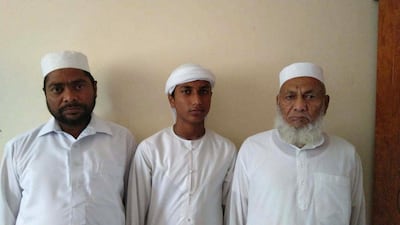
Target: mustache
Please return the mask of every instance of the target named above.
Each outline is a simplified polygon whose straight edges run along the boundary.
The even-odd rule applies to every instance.
[[[68,108],[71,107],[76,107],[85,108],[87,107],[83,104],[75,103],[70,103],[72,104],[67,104],[60,108],[59,111],[59,112],[63,112],[64,111]]]

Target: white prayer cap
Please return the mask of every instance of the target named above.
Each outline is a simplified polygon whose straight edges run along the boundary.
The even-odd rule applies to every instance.
[[[64,51],[60,52],[54,52],[46,54],[42,59],[41,62],[42,73],[45,78],[50,72],[51,72],[58,69],[69,68],[81,69],[90,73],[90,71],[87,57],[83,54],[79,52],[73,51]]]
[[[280,83],[280,87],[288,80],[299,77],[312,77],[324,83],[323,71],[321,67],[315,64],[307,62],[297,62],[299,63],[294,63],[290,65],[289,65],[282,69],[279,75]]]
[[[165,90],[165,92],[167,95],[172,93],[177,85],[181,84],[198,80],[203,80],[208,81],[211,85],[211,87],[214,87],[215,81],[215,77],[213,73],[209,70],[199,65],[195,64],[183,64],[175,69],[171,74],[166,83]]]

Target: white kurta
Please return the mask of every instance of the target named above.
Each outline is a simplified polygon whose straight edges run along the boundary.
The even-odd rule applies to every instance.
[[[0,225],[6,225],[125,225],[124,189],[127,183],[129,168],[136,145],[133,137],[127,129],[113,123],[104,121],[93,115],[90,123],[77,139],[62,131],[53,118],[47,123],[31,131],[10,140],[6,145],[0,171],[1,178],[0,182]]]
[[[205,225],[223,225],[223,209],[229,193],[237,151],[233,143],[212,131],[208,129],[202,138],[193,141],[183,139],[174,134],[172,127],[168,127],[148,138],[139,144],[132,165],[129,182],[127,220],[129,225],[180,225],[184,224]]]
[[[360,225],[366,224],[364,195],[362,177],[362,166],[358,155],[352,145],[339,137],[325,135],[323,140],[317,146],[306,146],[301,149],[283,142],[280,138],[276,129],[251,136],[243,143],[238,156],[232,186],[232,194],[229,206],[229,225]]]

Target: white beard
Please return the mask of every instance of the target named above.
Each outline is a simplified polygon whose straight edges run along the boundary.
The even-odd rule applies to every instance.
[[[323,114],[321,114],[314,123],[307,124],[306,126],[299,128],[295,128],[291,126],[284,120],[279,109],[275,121],[275,128],[279,131],[280,137],[288,143],[292,144],[300,148],[306,145],[312,145],[318,143],[322,138],[323,134],[322,130],[323,120]]]

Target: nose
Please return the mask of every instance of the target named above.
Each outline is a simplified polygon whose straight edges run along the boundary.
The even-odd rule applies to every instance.
[[[299,97],[298,97],[294,103],[294,110],[298,112],[303,112],[307,110],[307,106],[306,102],[303,98]]]
[[[192,96],[192,103],[195,105],[201,105],[202,103],[202,99],[200,94],[196,93],[195,92]]]
[[[74,90],[69,87],[67,87],[64,89],[63,96],[63,101],[66,102],[72,102],[77,100],[77,96]]]

